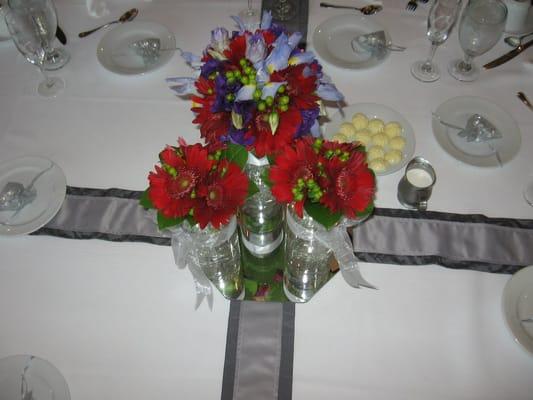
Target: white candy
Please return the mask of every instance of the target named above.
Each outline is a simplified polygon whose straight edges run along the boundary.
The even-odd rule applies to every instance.
[[[388,163],[385,159],[381,158],[377,158],[369,162],[368,166],[371,169],[375,172],[384,172],[388,167]]]
[[[401,136],[396,136],[391,139],[389,143],[389,147],[392,149],[398,150],[402,151],[405,146],[406,142],[406,140]]]
[[[357,113],[353,115],[352,119],[352,123],[356,130],[360,130],[368,127],[368,119],[366,115],[362,113]]]
[[[384,127],[384,123],[381,119],[375,118],[373,119],[371,119],[368,123],[368,128],[371,132],[373,134],[380,133],[383,131]]]
[[[355,135],[355,140],[359,142],[363,145],[366,146],[371,143],[372,137],[371,139],[371,135],[369,131],[365,129],[362,130],[358,131],[357,131]]]
[[[340,143],[344,143],[348,142],[346,135],[343,135],[345,134],[339,132],[334,135],[333,134],[332,141],[334,141]]]
[[[393,165],[399,163],[402,159],[402,152],[398,150],[389,150],[385,155],[385,159],[389,164]]]
[[[386,124],[385,123],[384,131],[386,135],[390,138],[401,135],[402,129],[401,125],[397,122],[393,121]]]
[[[346,122],[344,123],[342,123],[339,129],[339,132],[343,134],[348,138],[353,137],[355,136],[356,130],[352,123]]]
[[[383,147],[387,145],[389,141],[387,135],[383,133],[379,133],[372,135],[372,143],[375,145],[381,146]]]
[[[385,153],[384,149],[380,146],[371,146],[367,153],[367,161],[371,161],[378,158],[383,158],[385,157]]]

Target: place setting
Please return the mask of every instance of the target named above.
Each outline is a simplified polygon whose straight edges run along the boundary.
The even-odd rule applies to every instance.
[[[324,61],[341,68],[357,70],[372,68],[382,63],[387,59],[391,52],[404,51],[405,47],[393,43],[390,33],[369,15],[353,14],[349,13],[332,17],[319,24],[313,34],[313,46],[317,53]]]
[[[0,235],[8,236],[28,234],[37,230],[49,222],[59,210],[65,198],[66,190],[66,178],[60,167],[52,161],[44,157],[26,156],[0,163]]]

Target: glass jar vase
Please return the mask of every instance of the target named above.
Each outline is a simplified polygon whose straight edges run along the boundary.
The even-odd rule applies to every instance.
[[[302,219],[295,212],[293,206],[288,206],[286,214],[285,260],[284,278],[283,283],[285,293],[288,299],[293,302],[308,302],[314,295],[328,280],[330,276],[330,266],[333,256],[332,250],[317,239],[314,232],[326,229],[304,211]]]
[[[239,298],[243,293],[243,272],[241,266],[241,257],[236,219],[234,216],[229,223],[220,229],[216,229],[209,225],[202,230],[198,225],[191,226],[185,222],[181,225],[181,229],[173,234],[181,236],[172,241],[173,247],[181,245],[182,249],[174,252],[175,254],[181,251],[187,252],[189,267],[200,269],[211,283],[220,291],[223,296],[229,299]]]

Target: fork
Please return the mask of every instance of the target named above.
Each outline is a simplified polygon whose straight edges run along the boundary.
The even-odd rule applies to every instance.
[[[410,11],[414,12],[418,6],[417,0],[409,0],[406,6],[406,8],[409,12]]]
[[[406,6],[406,9],[414,12],[418,6],[418,2],[426,4],[429,0],[409,0]]]

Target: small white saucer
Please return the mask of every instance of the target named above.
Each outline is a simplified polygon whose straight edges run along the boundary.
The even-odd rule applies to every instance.
[[[66,178],[60,167],[47,158],[27,156],[0,163],[0,191],[9,182],[18,182],[27,187],[35,176],[48,168],[51,168],[37,179],[33,187],[37,193],[35,199],[16,214],[11,210],[0,211],[0,235],[21,235],[30,233],[42,227],[54,217],[59,210],[64,200],[66,192]]]
[[[533,354],[533,322],[522,322],[523,319],[533,317],[533,265],[522,269],[512,276],[505,286],[502,297],[502,307],[505,320],[516,342],[520,343],[526,350]]]
[[[31,355],[14,355],[0,359],[0,400],[19,400],[22,398],[21,393],[22,388],[27,391],[31,390],[31,396],[25,396],[35,400],[70,400],[70,395],[67,383],[61,373],[52,364],[45,360]],[[21,381],[24,374],[24,383]]]
[[[164,26],[157,23],[145,21],[133,21],[121,25],[106,33],[98,45],[97,50],[97,57],[99,62],[108,70],[115,73],[125,75],[134,75],[143,74],[157,69],[163,66],[172,58],[176,44],[174,35]],[[148,38],[158,38],[160,41],[161,49],[169,49],[169,51],[161,51],[159,58],[155,62],[146,63],[140,55],[136,54],[134,50],[130,48],[131,43]]]

